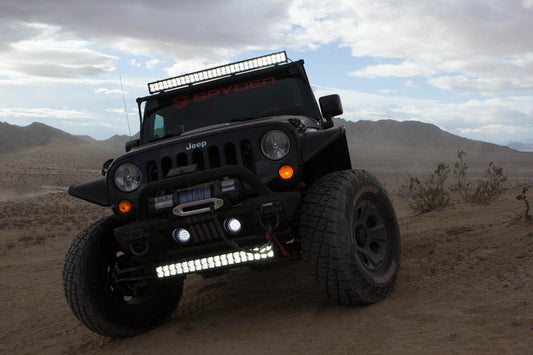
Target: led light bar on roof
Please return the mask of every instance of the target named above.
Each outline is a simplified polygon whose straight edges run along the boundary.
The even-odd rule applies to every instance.
[[[152,94],[193,84],[212,80],[234,74],[262,68],[282,63],[286,63],[288,61],[285,50],[281,52],[275,53],[255,58],[216,67],[171,78],[148,83],[149,92]]]
[[[182,275],[219,268],[246,263],[261,260],[274,258],[274,253],[272,244],[268,243],[261,247],[257,247],[249,252],[240,251],[230,252],[223,254],[169,264],[156,267],[157,278],[161,278],[178,275]]]

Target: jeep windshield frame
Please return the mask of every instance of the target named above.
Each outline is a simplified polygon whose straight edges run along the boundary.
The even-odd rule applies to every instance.
[[[212,126],[216,127],[237,122],[282,115],[298,115],[310,117],[320,122],[321,115],[303,66],[303,60],[298,61],[240,74],[234,74],[224,78],[168,91],[138,99],[139,109],[144,102],[144,111],[141,117],[141,145],[188,133]]]

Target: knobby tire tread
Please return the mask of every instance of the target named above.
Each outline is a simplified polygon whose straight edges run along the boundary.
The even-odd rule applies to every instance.
[[[133,322],[121,319],[119,315],[108,309],[103,310],[101,304],[101,296],[95,292],[95,281],[85,275],[94,275],[99,272],[94,262],[87,262],[88,258],[100,256],[95,251],[104,249],[109,243],[105,245],[105,238],[101,238],[102,233],[106,238],[114,238],[110,232],[114,227],[116,222],[112,216],[99,220],[82,230],[71,243],[65,258],[62,277],[64,292],[68,303],[73,313],[86,327],[95,332],[108,337],[121,338],[129,337],[143,333],[167,321],[172,315],[179,302],[181,296],[183,281],[169,280],[169,282],[174,282],[178,285],[166,286],[170,297],[177,296],[175,301],[171,299],[160,306],[159,310],[164,316],[158,314],[158,318],[137,321]]]
[[[340,171],[327,175],[316,181],[307,192],[302,206],[300,220],[300,229],[303,258],[309,264],[311,276],[330,299],[346,306],[373,303],[385,297],[393,287],[396,274],[388,284],[378,287],[370,282],[365,277],[357,268],[353,261],[346,257],[346,248],[348,248],[345,235],[349,232],[347,224],[342,221],[345,216],[345,209],[350,207],[352,202],[346,195],[353,196],[354,181],[359,187],[369,185],[377,187],[382,197],[390,202],[386,193],[376,179],[366,171],[358,170]],[[392,212],[393,224],[397,227],[396,215]]]

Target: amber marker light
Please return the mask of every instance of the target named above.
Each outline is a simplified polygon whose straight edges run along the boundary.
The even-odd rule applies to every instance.
[[[122,214],[126,214],[130,212],[132,208],[132,206],[131,202],[127,200],[122,200],[124,201],[120,201],[119,206],[118,205],[119,210]]]
[[[284,166],[280,167],[279,171],[278,171],[281,178],[287,180],[292,178],[294,174],[294,169],[289,165],[282,165]]]

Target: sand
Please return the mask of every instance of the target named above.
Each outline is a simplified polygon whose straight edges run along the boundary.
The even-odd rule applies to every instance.
[[[109,150],[71,149],[66,153],[65,147],[35,149],[31,152],[0,155],[3,170],[0,174],[0,349],[5,354],[114,353],[262,354],[273,353],[317,354],[392,353],[440,353],[527,354],[533,350],[533,225],[512,219],[523,210],[523,203],[514,199],[524,186],[530,186],[530,201],[533,201],[533,176],[519,172],[520,179],[510,182],[506,193],[486,206],[455,201],[449,206],[421,215],[414,215],[400,194],[392,195],[402,232],[402,263],[396,286],[388,298],[372,306],[343,307],[331,302],[314,286],[303,261],[283,262],[261,272],[242,267],[217,278],[205,279],[194,275],[187,279],[180,307],[170,322],[146,334],[128,339],[109,339],[93,333],[84,327],[70,311],[63,294],[61,280],[63,258],[74,235],[86,225],[102,216],[109,214],[109,210],[69,197],[65,188],[72,183],[98,178],[100,163],[115,153]],[[390,167],[385,178],[387,187],[394,191],[401,190]]]

